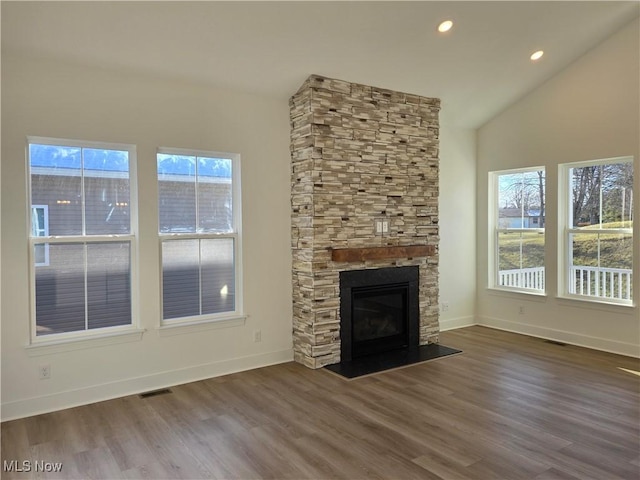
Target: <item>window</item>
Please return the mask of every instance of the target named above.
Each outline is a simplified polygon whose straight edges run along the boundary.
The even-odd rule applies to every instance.
[[[38,138],[29,138],[28,163],[30,178],[30,211],[31,217],[30,256],[32,268],[31,295],[33,318],[33,337],[95,333],[130,327],[132,323],[132,277],[135,240],[132,201],[132,175],[135,162],[135,148],[131,146],[90,143]]]
[[[32,210],[31,235],[34,237],[45,237],[49,235],[48,216],[48,205],[33,205],[31,209]],[[47,242],[43,244],[36,244],[34,248],[34,256],[35,266],[47,266],[49,263],[49,246]]]
[[[239,155],[213,152],[201,152],[161,149],[157,156],[159,200],[159,226],[162,255],[162,299],[163,323],[187,322],[224,319],[241,316],[240,274],[240,196]]]
[[[561,271],[559,284],[564,286],[561,295],[612,303],[632,304],[633,236],[633,165],[631,157],[597,161],[567,164],[560,166],[560,184],[565,186],[561,193],[563,215],[560,220],[564,222],[561,231],[562,238],[561,265],[566,265]]]
[[[490,283],[493,287],[532,293],[545,293],[545,268],[544,260],[545,238],[545,170],[540,167],[536,168],[489,173],[493,200],[492,205],[493,237],[490,257],[492,277]]]

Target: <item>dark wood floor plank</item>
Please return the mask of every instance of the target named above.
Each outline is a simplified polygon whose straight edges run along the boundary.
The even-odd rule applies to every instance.
[[[320,479],[407,479],[640,480],[640,377],[628,372],[640,371],[640,360],[480,327],[472,327],[441,333],[442,344],[463,350],[463,354],[349,381],[325,370],[314,371],[292,362],[173,387],[171,393],[142,399],[138,395],[2,423],[2,460],[63,462],[63,472],[39,472],[28,477],[23,473],[3,472],[2,478],[107,478]]]

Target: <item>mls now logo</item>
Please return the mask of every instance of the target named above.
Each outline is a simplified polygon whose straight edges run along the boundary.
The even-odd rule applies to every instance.
[[[21,462],[17,460],[9,460],[11,461],[3,460],[3,471],[6,472],[60,472],[63,466],[62,462],[56,462],[34,461],[26,460]]]

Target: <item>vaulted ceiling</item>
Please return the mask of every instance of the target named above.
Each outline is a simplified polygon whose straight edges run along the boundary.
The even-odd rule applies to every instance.
[[[639,16],[640,2],[596,1],[396,2],[266,2],[153,2],[2,2],[2,53],[52,58],[185,80],[288,99],[311,73],[442,99],[441,123],[461,127],[476,128],[554,75],[612,34]],[[439,21],[453,19],[454,29],[443,35],[436,31]],[[530,53],[540,49],[546,51],[541,61],[531,62]]]

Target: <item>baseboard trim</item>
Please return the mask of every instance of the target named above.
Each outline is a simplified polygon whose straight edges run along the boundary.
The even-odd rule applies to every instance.
[[[1,418],[2,422],[89,404],[121,397],[164,388],[200,380],[291,361],[293,360],[293,349],[278,351],[226,360],[163,372],[147,376],[134,378],[41,396],[3,403],[1,409]]]
[[[501,319],[493,317],[479,316],[477,319],[477,325],[488,327],[511,332],[523,334],[540,338],[557,341],[569,344],[607,352],[631,357],[640,358],[640,346],[635,344],[611,340],[560,330],[552,329],[544,327]]]
[[[439,323],[440,325],[440,331],[444,331],[456,329],[475,325],[477,324],[476,320],[474,316],[467,316],[463,317],[458,317],[456,318],[443,320],[441,319]]]

